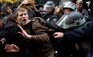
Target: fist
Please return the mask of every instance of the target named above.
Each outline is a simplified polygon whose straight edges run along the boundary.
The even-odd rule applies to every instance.
[[[64,34],[65,33],[60,32],[56,32],[53,34],[54,38],[63,38]]]

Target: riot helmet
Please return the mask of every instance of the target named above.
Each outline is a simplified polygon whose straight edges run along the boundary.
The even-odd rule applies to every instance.
[[[75,3],[74,3],[70,1],[67,1],[63,2],[63,7],[62,5],[63,9],[68,8],[74,11],[76,10],[76,6]]]
[[[56,24],[58,24],[56,25],[63,29],[66,29],[79,26],[83,25],[86,21],[82,14],[78,12],[73,11],[73,12],[68,13],[70,14],[64,15],[58,20]]]

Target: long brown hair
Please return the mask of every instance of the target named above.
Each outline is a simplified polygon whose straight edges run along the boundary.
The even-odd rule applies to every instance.
[[[58,19],[62,16],[63,12],[63,11],[60,7],[56,6],[55,9],[54,13],[58,18]]]

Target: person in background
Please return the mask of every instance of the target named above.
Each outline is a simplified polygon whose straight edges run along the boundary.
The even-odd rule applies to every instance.
[[[88,22],[89,15],[88,11],[85,9],[84,9],[83,5],[83,1],[81,0],[77,0],[76,3],[77,10],[76,11],[80,12],[85,18],[86,16],[86,18]]]
[[[38,11],[39,11],[42,16],[43,12],[43,6],[44,5],[40,4],[36,6],[37,10]]]
[[[70,1],[66,1],[64,2],[63,3],[62,7],[63,9],[64,15],[66,14],[70,14],[69,13],[76,10],[76,6],[75,3],[74,3]]]
[[[57,6],[56,5],[54,13],[57,17],[59,20],[60,18],[63,14],[63,9],[61,7]]]
[[[30,0],[25,0],[21,3],[21,7],[23,7],[27,9],[28,9],[28,13],[30,18],[37,17],[41,17],[41,15],[38,11],[35,4],[33,4],[35,3]]]
[[[44,14],[43,12],[42,17],[47,24],[48,27],[52,29],[55,29],[56,28],[54,24],[55,24],[58,19],[56,15],[54,13],[55,5],[53,1],[47,1],[44,6],[43,11],[44,9]]]

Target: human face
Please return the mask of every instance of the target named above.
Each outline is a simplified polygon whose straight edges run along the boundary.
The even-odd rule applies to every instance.
[[[82,10],[83,6],[83,3],[81,3],[77,2],[76,5],[76,6],[78,10]]]
[[[46,14],[50,14],[52,12],[53,8],[51,7],[46,7],[45,10]]]
[[[17,20],[16,20],[18,24],[22,25],[23,26],[27,24],[29,20],[29,16],[28,15],[27,10],[23,11],[18,11],[18,13]]]
[[[64,14],[68,14],[72,11],[70,9],[66,8],[64,10]]]

